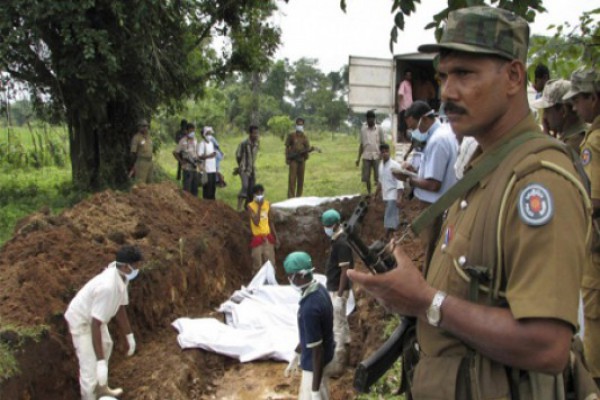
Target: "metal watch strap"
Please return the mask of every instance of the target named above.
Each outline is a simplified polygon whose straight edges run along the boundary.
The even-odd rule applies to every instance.
[[[439,327],[441,320],[441,307],[447,295],[444,291],[437,291],[427,311],[427,318],[429,323],[434,326]]]

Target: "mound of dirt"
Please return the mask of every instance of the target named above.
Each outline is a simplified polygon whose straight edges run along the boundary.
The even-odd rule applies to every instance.
[[[77,362],[63,315],[69,302],[80,288],[114,259],[114,253],[123,244],[136,244],[143,250],[145,259],[139,277],[129,286],[130,302],[128,311],[138,343],[138,351],[134,357],[124,358],[125,346],[115,325],[109,327],[116,345],[111,362],[111,385],[127,388],[123,399],[191,399],[218,398],[220,380],[227,372],[245,368],[236,362],[214,354],[197,350],[181,351],[176,342],[176,333],[169,324],[180,316],[198,317],[215,316],[213,310],[235,290],[249,281],[252,275],[249,242],[250,233],[247,217],[220,202],[198,200],[169,183],[136,186],[130,193],[110,191],[99,193],[56,216],[45,210],[27,217],[17,225],[14,237],[0,250],[0,345],[12,348],[21,372],[0,382],[0,399],[79,399]],[[308,250],[319,270],[324,266],[328,245],[319,222],[321,209],[299,209],[294,215],[274,217],[283,245],[277,250],[278,278],[284,283],[281,265],[285,255],[294,250]],[[333,383],[334,398],[353,398],[352,371],[359,361],[381,344],[384,312],[375,302],[358,291],[358,311],[349,318],[353,336],[349,372]],[[374,200],[363,222],[361,236],[367,244],[383,235],[383,203]],[[284,367],[281,363],[267,363],[260,366],[272,391],[296,391],[297,384],[279,378]],[[358,198],[330,205],[341,211],[344,217],[350,216]],[[419,241],[408,241],[406,249],[415,260],[422,257]],[[43,333],[33,338],[26,336],[32,327]],[[409,204],[407,211],[409,218],[412,210]],[[283,398],[294,398],[282,393]]]

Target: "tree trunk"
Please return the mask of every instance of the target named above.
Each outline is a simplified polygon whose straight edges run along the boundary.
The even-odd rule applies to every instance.
[[[94,191],[101,190],[107,187],[116,188],[124,188],[128,185],[129,179],[127,175],[133,161],[130,154],[129,144],[135,130],[135,120],[130,116],[135,114],[131,112],[130,104],[118,102],[114,102],[104,105],[98,105],[96,116],[85,116],[74,107],[67,107],[73,184],[78,188],[85,191]]]
[[[260,125],[260,73],[255,71],[252,74],[252,95],[253,101],[251,107],[252,107],[251,112],[250,119],[251,119],[250,123],[254,125]]]

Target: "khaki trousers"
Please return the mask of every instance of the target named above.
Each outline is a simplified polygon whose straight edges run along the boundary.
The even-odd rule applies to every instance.
[[[305,161],[295,161],[293,160],[289,162],[288,196],[288,198],[300,197],[302,196],[304,179],[305,169]]]
[[[252,262],[252,267],[254,272],[257,272],[268,259],[275,269],[275,253],[273,244],[267,241],[266,241],[258,247],[252,248],[251,252]]]

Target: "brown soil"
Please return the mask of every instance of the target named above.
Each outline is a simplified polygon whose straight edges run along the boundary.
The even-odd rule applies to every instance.
[[[169,324],[178,317],[216,316],[213,310],[235,290],[249,281],[252,275],[248,245],[249,231],[247,218],[223,203],[198,200],[168,183],[135,187],[130,193],[107,191],[95,195],[57,216],[44,212],[33,214],[19,223],[14,236],[0,251],[0,342],[14,348],[21,372],[12,378],[0,382],[0,399],[78,399],[77,362],[63,316],[68,303],[79,289],[111,261],[117,248],[124,243],[139,245],[146,258],[139,277],[130,286],[130,304],[128,311],[138,343],[138,351],[134,357],[124,358],[124,345],[116,326],[110,326],[116,346],[111,362],[111,385],[125,388],[124,399],[294,399],[299,378],[283,378],[285,364],[265,361],[245,364],[208,352],[197,350],[181,351],[176,341],[176,332]],[[353,367],[381,343],[384,312],[372,299],[365,297],[358,289],[358,311],[349,317],[353,338],[348,371],[332,383],[333,399],[347,399],[356,396],[352,388]],[[289,215],[278,213],[274,219],[283,244],[277,252],[278,265],[286,254],[294,250],[308,250],[318,268],[324,265],[328,245],[317,219],[324,207],[316,209],[305,207]],[[367,244],[383,235],[383,203],[374,200],[364,221],[361,236]],[[6,328],[7,324],[23,327],[45,325],[47,329],[38,340],[22,338],[19,332]],[[356,203],[356,198],[332,204],[346,217],[350,215]],[[406,250],[416,260],[423,257],[418,241],[408,240]],[[413,204],[406,206],[408,216],[414,215]],[[277,267],[279,280],[284,283],[282,271]]]

